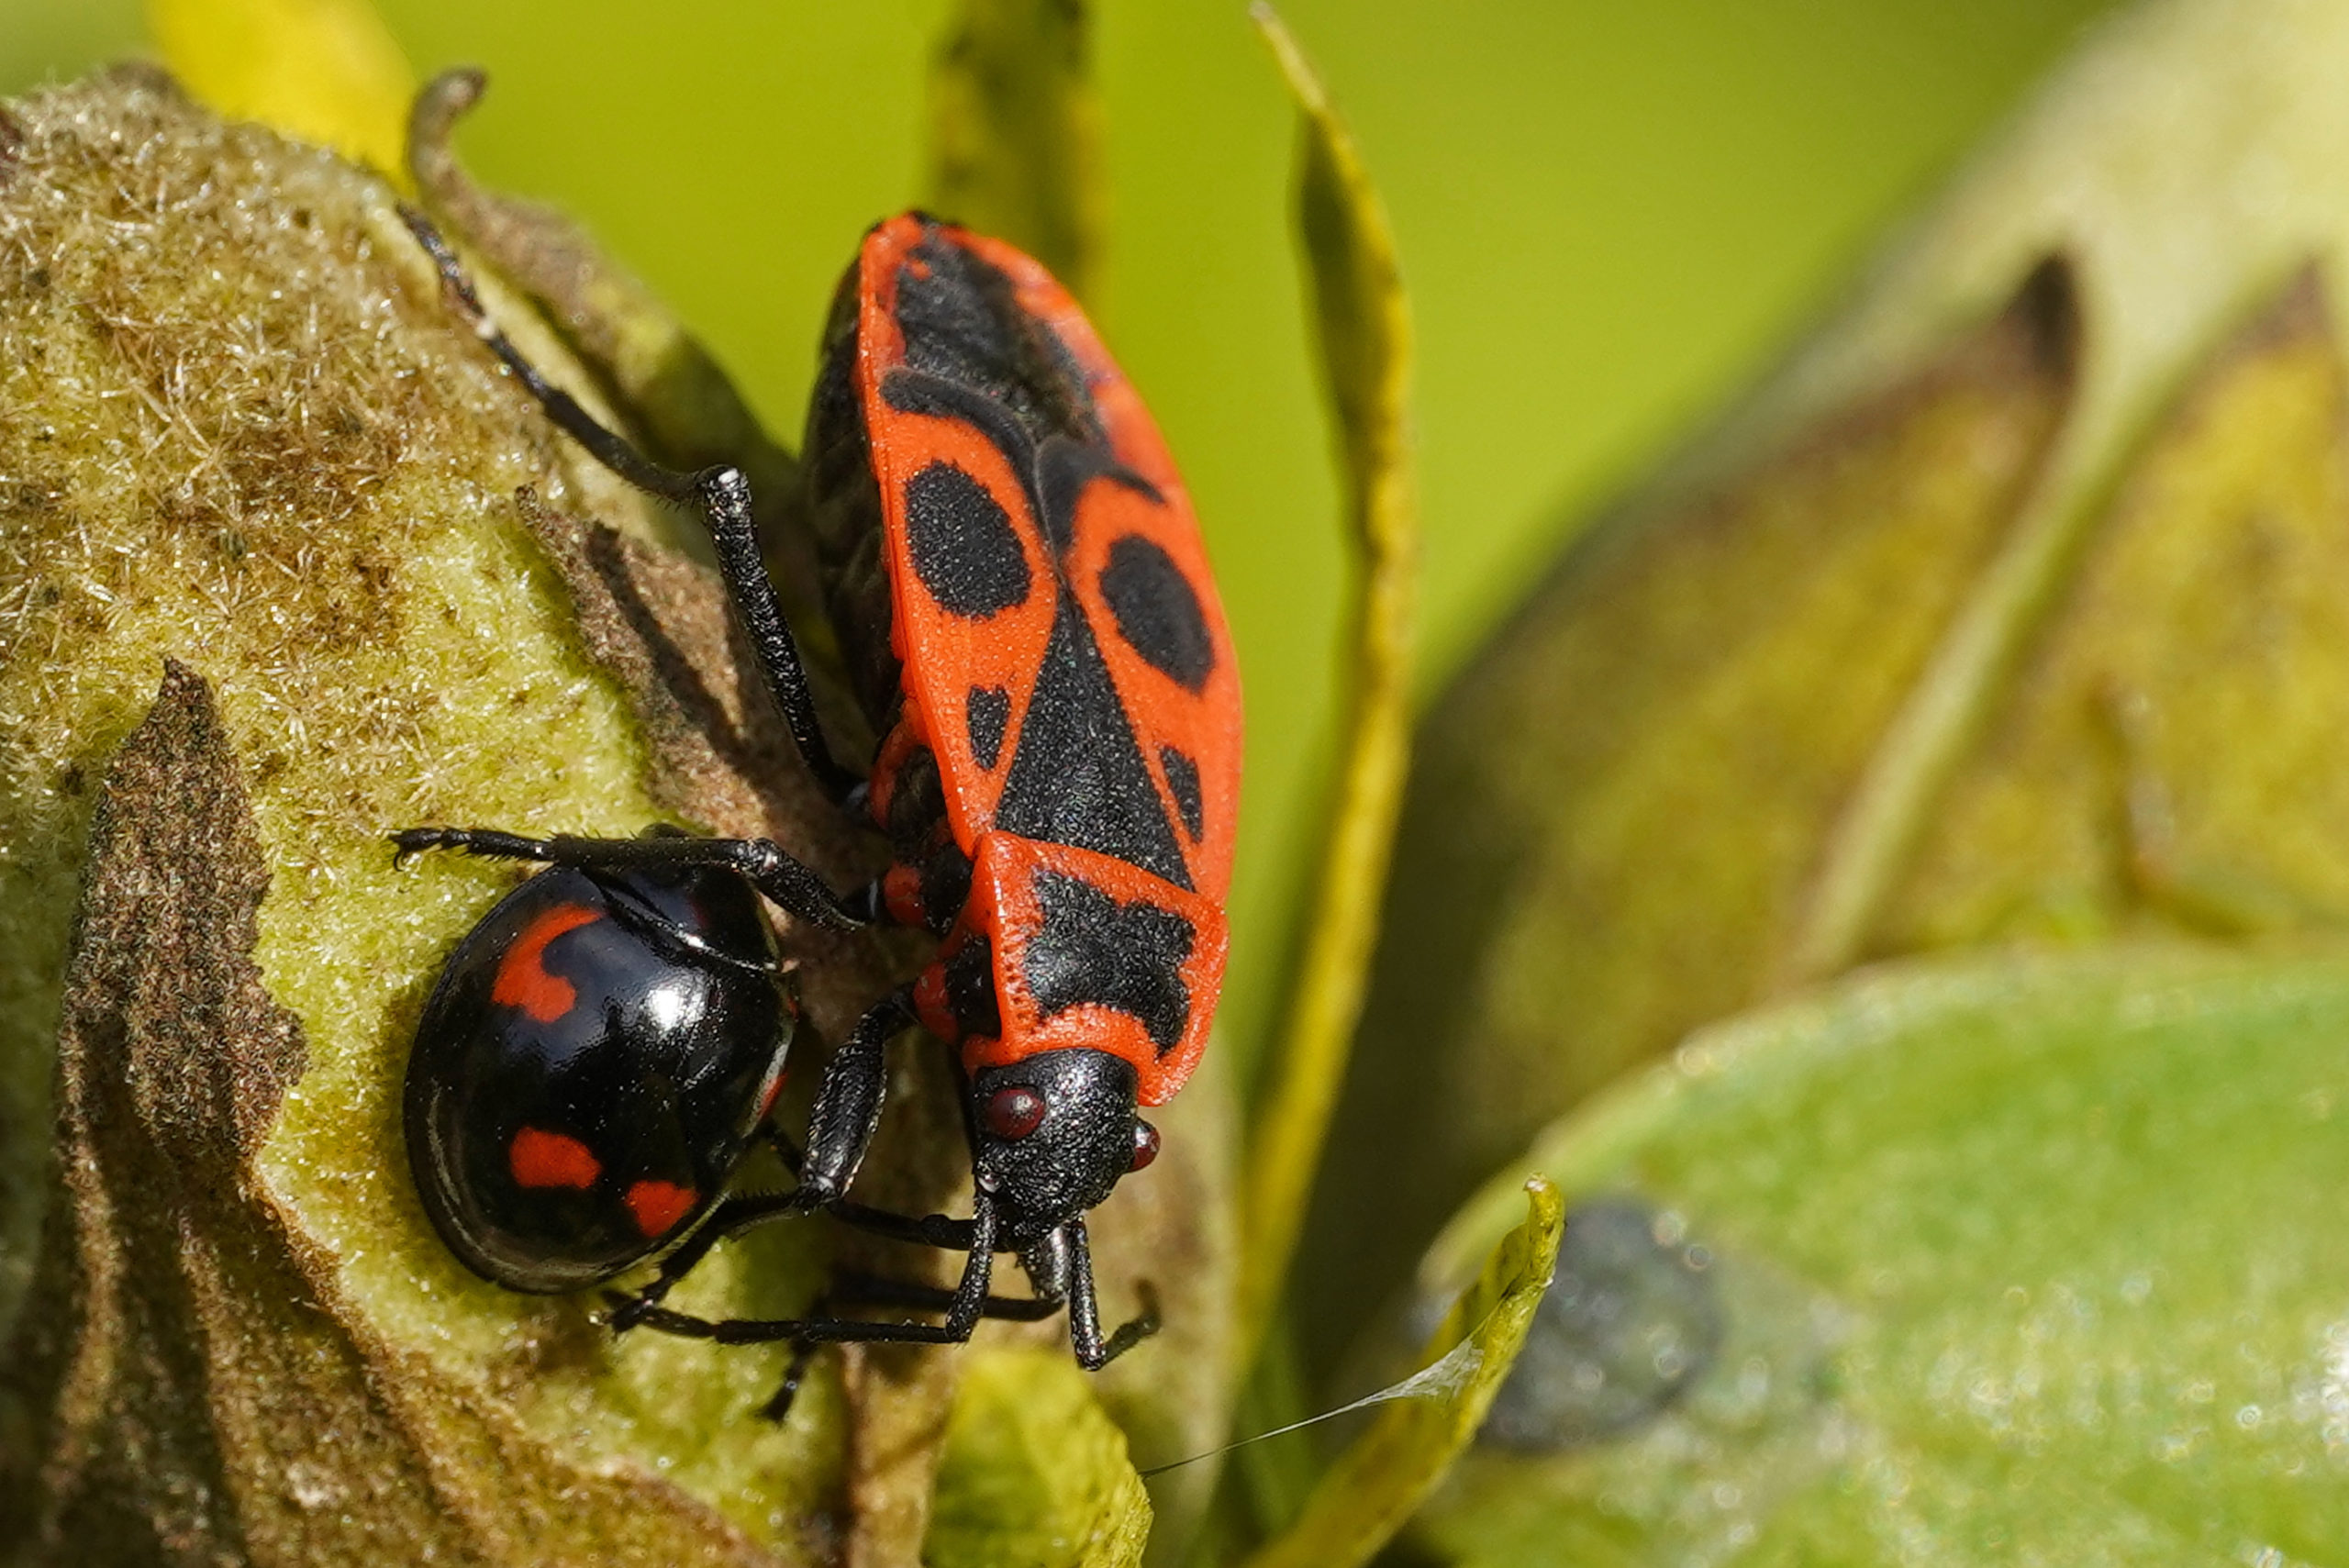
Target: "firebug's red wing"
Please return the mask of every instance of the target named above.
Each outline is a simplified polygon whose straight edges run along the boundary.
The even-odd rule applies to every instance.
[[[858,383],[882,501],[895,599],[894,638],[909,708],[937,755],[952,833],[968,853],[992,827],[1108,854],[1220,902],[1230,885],[1241,744],[1238,670],[1194,513],[1154,424],[1070,296],[1038,264],[1009,246],[907,214],[877,227],[862,251]]]

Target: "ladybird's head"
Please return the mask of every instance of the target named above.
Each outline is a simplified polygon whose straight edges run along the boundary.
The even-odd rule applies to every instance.
[[[1151,1163],[1160,1145],[1156,1130],[1137,1115],[1137,1076],[1131,1064],[1108,1051],[1067,1047],[1041,1052],[1019,1062],[980,1071],[971,1081],[971,1109],[977,1138],[976,1180],[995,1197],[1007,1245],[1025,1246],[1102,1202],[1124,1174]]]

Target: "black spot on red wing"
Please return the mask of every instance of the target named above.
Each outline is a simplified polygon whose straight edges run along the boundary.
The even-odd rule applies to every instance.
[[[1109,854],[1188,890],[1194,885],[1128,716],[1083,611],[1072,595],[1063,592],[996,814],[996,827],[1022,836]]]
[[[1023,951],[1024,973],[1044,1017],[1085,1003],[1107,1006],[1138,1018],[1161,1056],[1181,1042],[1188,1019],[1191,996],[1181,973],[1197,939],[1193,926],[1179,914],[1145,903],[1125,904],[1078,878],[1040,869],[1033,879],[1043,919]]]
[[[1145,662],[1196,694],[1203,691],[1215,664],[1215,650],[1197,593],[1173,559],[1156,543],[1134,534],[1115,539],[1097,582],[1123,639]]]
[[[1024,604],[1033,587],[1032,574],[1008,511],[975,478],[951,463],[934,461],[914,474],[906,488],[907,534],[915,573],[933,598],[950,613],[966,618],[982,619]]]
[[[1050,328],[1019,305],[1011,280],[993,265],[934,230],[914,249],[896,277],[896,319],[903,335],[906,364],[972,388],[1009,409],[1025,428],[1031,447],[1056,431],[1080,442],[1102,442],[1103,434],[1086,376],[1069,349]]]
[[[1047,439],[1038,451],[1036,462],[1035,503],[1043,530],[1058,562],[1063,562],[1074,546],[1078,502],[1085,486],[1097,479],[1108,479],[1157,505],[1164,505],[1162,494],[1147,479],[1120,464],[1107,445],[1082,445],[1057,436]]]
[[[1017,475],[1048,542],[1053,570],[1065,577],[1063,562],[1074,543],[1077,505],[1085,486],[1099,478],[1117,483],[1155,505],[1163,505],[1163,495],[1146,478],[1121,464],[1104,439],[1081,439],[1055,430],[1040,436],[1011,406],[992,397],[982,388],[900,364],[885,374],[880,390],[884,402],[899,412],[959,420],[994,446]]]
[[[1010,693],[1002,686],[974,686],[967,690],[965,701],[966,728],[974,756],[983,770],[991,771],[996,766],[1010,712]]]
[[[1169,788],[1174,798],[1189,837],[1196,842],[1203,834],[1203,814],[1199,775],[1196,764],[1188,755],[1170,745],[1160,749],[1159,757]]]

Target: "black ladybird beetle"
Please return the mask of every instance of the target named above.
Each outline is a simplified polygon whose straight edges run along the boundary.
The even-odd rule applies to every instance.
[[[699,511],[770,693],[818,780],[889,838],[892,870],[844,899],[770,841],[656,836],[621,841],[423,827],[395,836],[403,853],[438,847],[562,865],[601,879],[691,868],[724,872],[796,916],[848,929],[882,918],[929,929],[940,947],[918,978],[874,1004],[829,1062],[815,1098],[798,1189],[781,1200],[738,1199],[663,1259],[658,1280],[616,1303],[613,1322],[730,1341],[963,1340],[982,1316],[1041,1317],[1066,1305],[1077,1359],[1097,1369],[1155,1329],[1154,1309],[1105,1334],[1096,1298],[1085,1214],[1157,1154],[1158,1135],[1138,1112],[1172,1097],[1201,1056],[1221,980],[1241,751],[1239,670],[1195,517],[1156,426],[1072,298],[1037,262],[1003,242],[911,212],[871,229],[836,296],[810,416],[804,469],[831,614],[860,702],[882,740],[867,780],[841,766],[824,740],[795,643],[760,556],[744,476],[727,465],[686,474],[655,466],[541,376],[485,318],[461,266],[426,220],[407,220],[484,340],[559,426],[626,482]],[[662,1308],[663,1294],[720,1237],[778,1212],[818,1208],[889,1233],[968,1251],[957,1287],[836,1284],[830,1297],[941,1312],[937,1323],[837,1318],[707,1321]],[[918,1024],[954,1050],[975,1186],[969,1220],[880,1215],[849,1202],[849,1189],[883,1112],[885,1046]],[[995,1251],[1016,1253],[1036,1294],[1009,1301],[987,1294]],[[476,936],[453,967],[485,967],[514,938]],[[429,1040],[417,1062],[456,1062]],[[758,1109],[746,1098],[729,1129]]]
[[[796,1012],[759,898],[740,875],[718,868],[614,872],[556,867],[528,879],[495,906],[452,953],[423,1012],[406,1084],[406,1129],[412,1166],[426,1209],[452,1252],[481,1275],[519,1292],[561,1293],[602,1284],[687,1232],[718,1200],[780,1088]]]

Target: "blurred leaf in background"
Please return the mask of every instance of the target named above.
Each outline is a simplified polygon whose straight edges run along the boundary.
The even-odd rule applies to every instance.
[[[1408,1394],[1387,1391],[1377,1420],[1330,1464],[1288,1530],[1246,1559],[1247,1568],[1351,1568],[1370,1559],[1408,1519],[1473,1439],[1520,1352],[1553,1279],[1564,1227],[1563,1205],[1555,1187],[1537,1175],[1525,1182],[1526,1219],[1498,1238],[1478,1273],[1464,1282],[1424,1351],[1422,1368],[1399,1387],[1417,1389]]]
[[[2170,0],[2113,25],[1888,252],[1850,304],[1765,387],[1589,536],[1429,717],[1366,1030],[1316,1219],[1309,1340],[1330,1355],[1408,1266],[1413,1234],[1552,1116],[1694,1026],[1863,960],[1932,945],[2036,936],[2087,940],[2143,924],[2221,935],[2334,925],[2349,892],[2349,810],[2334,753],[2348,709],[2338,317],[2323,283],[2349,239],[2349,192],[2335,154],[2349,128],[2332,83],[2349,62],[2349,10],[2307,0],[2231,7]],[[1392,1183],[1415,1213],[1398,1227],[1343,1195]]]
[[[408,191],[406,165],[407,113],[417,82],[375,8],[354,0],[150,0],[146,8],[150,40],[186,89],[226,119],[258,119],[301,139],[330,148]]]
[[[1552,1381],[1518,1386],[1422,1543],[1475,1562],[1627,1562],[1728,1551],[1766,1561],[2324,1561],[2344,1536],[2335,1403],[2348,1267],[2292,1197],[2334,1187],[2349,891],[2349,436],[2344,436],[2349,8],[2338,0],[2160,0],[2105,28],[1884,253],[1841,310],[1763,386],[1586,537],[1429,716],[1345,1130],[1308,1234],[1304,1344],[1330,1356],[1408,1267],[1413,1228],[1351,1199],[1380,1182],[1422,1214],[1442,1211],[1481,1165],[1544,1170],[1567,1188],[1575,1354],[1529,1353]],[[1456,1231],[1421,1286],[1435,1296],[1496,1229],[1492,1216]],[[1577,1258],[1576,1231],[1631,1213],[1649,1243]]]

